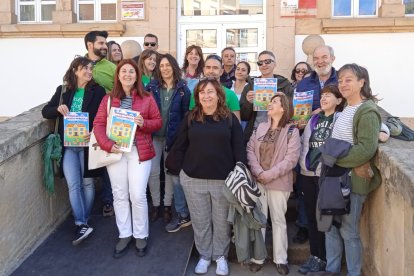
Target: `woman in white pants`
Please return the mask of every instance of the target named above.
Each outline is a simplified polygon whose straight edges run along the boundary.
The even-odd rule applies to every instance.
[[[123,153],[121,160],[107,167],[111,183],[114,199],[114,207],[117,225],[119,232],[119,241],[115,247],[113,257],[118,258],[125,254],[131,241],[135,238],[138,256],[142,257],[146,254],[148,233],[148,210],[146,194],[146,189],[151,167],[151,160],[155,155],[151,134],[159,129],[162,124],[160,113],[153,97],[144,91],[141,80],[141,75],[138,70],[136,63],[129,58],[119,63],[116,70],[113,91],[103,99],[94,122],[94,131],[99,144],[104,151],[117,153],[121,152],[118,145],[107,137],[106,133],[107,115],[107,102],[111,99],[111,107],[114,107],[139,111],[139,115],[134,118],[137,125],[134,142],[131,152]]]

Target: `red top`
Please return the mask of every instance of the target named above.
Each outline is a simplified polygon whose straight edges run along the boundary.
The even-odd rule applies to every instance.
[[[145,96],[142,98],[133,93],[132,98],[132,111],[139,111],[144,120],[144,123],[142,127],[137,126],[135,137],[139,158],[139,161],[144,161],[152,159],[155,155],[155,151],[153,146],[151,134],[160,129],[162,125],[162,121],[160,113],[154,98],[150,95]],[[94,128],[94,131],[97,141],[102,149],[110,153],[110,151],[115,142],[109,139],[106,134],[107,115],[107,106],[109,95],[106,95],[102,100],[93,124]],[[120,107],[120,99],[116,98],[112,98],[111,107]]]

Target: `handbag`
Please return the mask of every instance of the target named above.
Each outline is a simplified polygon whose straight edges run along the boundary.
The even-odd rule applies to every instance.
[[[61,177],[60,168],[61,161],[62,155],[62,143],[58,132],[59,120],[59,115],[55,121],[54,132],[47,136],[42,148],[42,156],[44,163],[44,168],[43,181],[46,188],[49,193],[54,194],[54,177]],[[66,86],[67,85],[63,84],[61,90],[58,107],[62,104],[62,96],[66,91]]]
[[[90,170],[100,168],[109,165],[118,161],[122,159],[122,153],[111,153],[107,152],[100,147],[97,141],[93,130],[92,130],[89,143],[88,150],[89,155],[88,164],[88,169]],[[108,134],[109,122],[109,115],[111,103],[111,99],[109,96],[107,107],[107,132]]]

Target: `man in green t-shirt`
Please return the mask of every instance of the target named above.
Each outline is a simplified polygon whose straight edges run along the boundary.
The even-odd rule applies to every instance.
[[[85,46],[88,52],[86,57],[93,61],[94,66],[93,71],[93,78],[100,86],[104,87],[107,93],[111,91],[113,87],[114,83],[114,76],[116,69],[116,65],[106,59],[108,49],[106,41],[108,34],[106,31],[91,31],[85,35],[84,42],[85,42]]]
[[[214,54],[207,56],[204,66],[203,71],[203,75],[206,77],[212,77],[216,79],[220,82],[220,76],[222,75],[223,71],[221,58],[217,55]],[[236,96],[235,92],[223,86],[222,87],[225,93],[226,99],[226,104],[229,109],[234,113],[240,121],[240,107],[237,95]],[[191,110],[195,107],[194,93],[191,94],[190,104],[189,109]]]
[[[88,52],[86,57],[93,61],[94,66],[93,69],[93,79],[109,93],[113,89],[114,81],[114,77],[116,69],[116,65],[106,59],[108,49],[106,41],[108,34],[106,31],[92,31],[87,33],[84,38],[85,46]],[[101,198],[104,204],[103,211],[103,216],[107,217],[114,215],[112,190],[110,180],[106,168],[104,168],[101,180],[102,180],[102,187]]]

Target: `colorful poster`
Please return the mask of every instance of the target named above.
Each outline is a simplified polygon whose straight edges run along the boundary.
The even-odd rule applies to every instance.
[[[64,146],[69,147],[88,147],[88,139],[85,138],[89,133],[89,114],[86,112],[69,112],[64,118],[63,122],[64,124]]]
[[[145,19],[145,15],[144,2],[140,2],[132,1],[133,2],[127,1],[122,1],[121,4],[121,16],[122,20],[141,20]]]
[[[134,121],[134,118],[140,113],[135,111],[125,109],[117,108],[111,108],[109,119],[109,126],[107,136],[112,140],[119,146],[121,151],[126,152],[130,152],[132,147],[135,135],[136,127],[137,126]]]
[[[253,101],[254,111],[267,111],[267,107],[272,97],[276,94],[277,90],[277,79],[275,78],[255,78],[254,81],[254,88],[255,96]]]
[[[281,17],[286,17],[305,18],[316,17],[317,13],[317,11],[316,0],[282,0],[281,3]]]
[[[312,89],[311,91],[301,92],[294,92],[293,101],[294,113],[293,118],[292,118],[295,124],[300,128],[304,128],[309,120],[311,116],[312,112],[313,96],[314,91]]]

